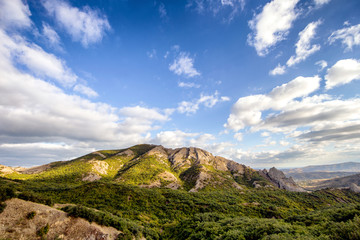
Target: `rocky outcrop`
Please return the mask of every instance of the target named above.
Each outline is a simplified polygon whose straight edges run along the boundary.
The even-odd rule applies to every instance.
[[[14,172],[16,171],[11,167],[6,166],[2,165],[0,165],[0,175],[4,175],[13,173]]]
[[[349,188],[350,190],[351,191],[356,193],[360,193],[360,187],[354,183],[351,183]]]
[[[268,172],[266,169],[258,172],[267,179],[271,181],[276,186],[281,189],[284,189],[289,191],[298,192],[305,192],[305,190],[297,185],[291,177],[289,178],[287,178],[283,172],[273,167],[274,168],[270,168]]]
[[[95,173],[91,172],[87,174],[82,177],[82,181],[84,181],[91,182],[96,181],[101,179],[101,176]]]

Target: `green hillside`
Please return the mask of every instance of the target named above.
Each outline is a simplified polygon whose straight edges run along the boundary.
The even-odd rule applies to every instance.
[[[279,171],[271,170],[268,175],[245,166],[213,155],[200,149],[191,148],[167,149],[152,145],[138,145],[127,149],[95,152],[67,162],[57,162],[35,168],[17,171],[3,167],[0,182],[0,202],[13,197],[44,204],[57,206],[71,216],[84,218],[92,222],[114,227],[122,232],[117,239],[272,239],[360,239],[360,195],[345,189],[329,189],[311,192],[293,192],[281,189],[267,176],[280,175]],[[2,203],[0,209],[4,209],[6,205]]]
[[[262,186],[275,186],[263,177],[256,171],[250,168],[223,158],[213,156],[204,150],[193,148],[166,149],[161,146],[143,144],[120,150],[109,150],[97,151],[70,161],[56,162],[34,168],[3,174],[1,175],[7,178],[12,179],[34,181],[40,184],[43,183],[47,184],[52,183],[76,186],[85,182],[90,182],[97,181],[106,182],[125,183],[131,185],[150,188],[155,187],[165,187],[175,189],[183,189],[193,191],[202,191],[218,189],[241,189],[252,188],[255,181]]]

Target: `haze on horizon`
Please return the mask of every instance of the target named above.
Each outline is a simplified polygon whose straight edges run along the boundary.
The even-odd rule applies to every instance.
[[[150,1],[141,4],[136,1],[12,0],[0,0],[0,164],[11,166],[33,166],[61,160],[68,160],[99,149],[119,149],[142,143],[160,144],[168,148],[193,146],[256,168],[272,167],[285,168],[353,161],[360,162],[360,15],[360,0],[320,0],[218,0]]]

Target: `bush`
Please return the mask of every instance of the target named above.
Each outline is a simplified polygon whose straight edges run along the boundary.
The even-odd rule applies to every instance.
[[[41,239],[44,239],[49,230],[49,224],[46,224],[45,226],[41,228],[36,232],[37,236],[41,237]]]
[[[28,218],[29,220],[34,218],[36,214],[36,212],[34,211],[30,212],[26,215],[27,220]]]

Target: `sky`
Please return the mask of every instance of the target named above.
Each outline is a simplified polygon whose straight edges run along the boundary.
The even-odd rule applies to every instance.
[[[159,144],[169,148],[194,146],[255,168],[286,168],[360,160],[360,0],[228,0],[146,1],[126,0],[0,0],[0,165],[31,167],[59,160],[69,160],[96,150],[126,148],[140,143]]]

